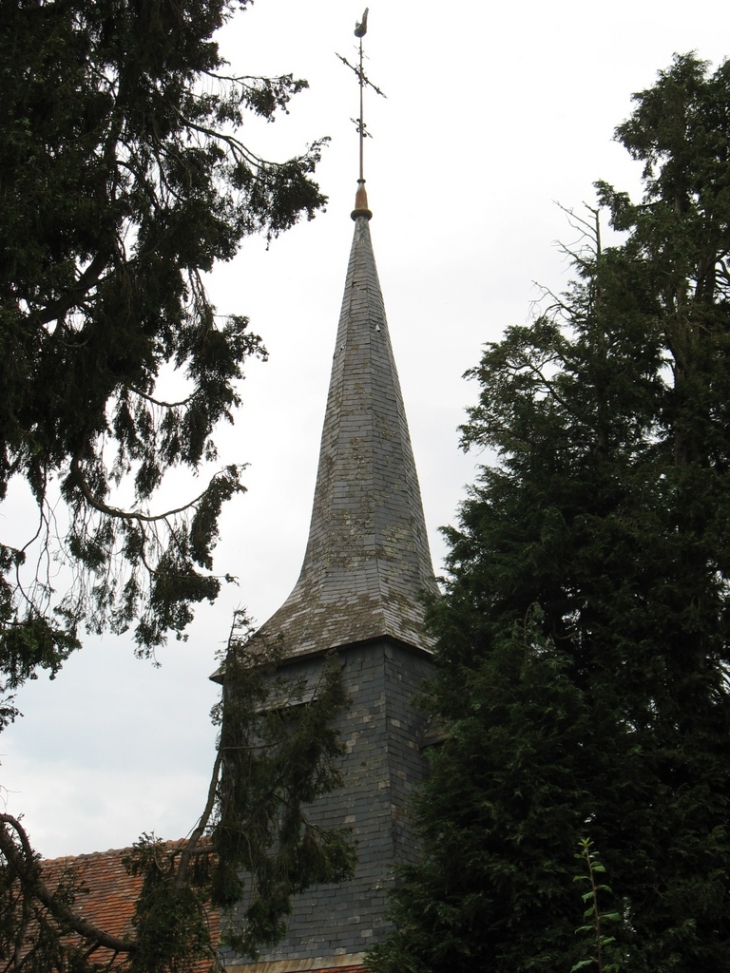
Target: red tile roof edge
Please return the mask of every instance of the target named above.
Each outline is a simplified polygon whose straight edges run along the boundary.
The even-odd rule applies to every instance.
[[[124,939],[133,934],[131,921],[143,880],[141,875],[130,875],[122,863],[124,858],[133,853],[134,847],[42,860],[40,864],[44,881],[52,892],[69,872],[73,872],[84,891],[76,897],[72,908],[79,916],[113,935]],[[215,950],[220,935],[219,914],[211,909],[208,917],[211,929],[212,946]],[[209,973],[213,959],[206,957],[195,962],[192,973]],[[168,841],[160,845],[161,850],[169,851],[185,845],[185,839],[178,841]],[[111,950],[100,948],[96,954],[99,959],[106,957],[111,965],[114,958]],[[120,956],[111,969],[124,962],[124,956]]]

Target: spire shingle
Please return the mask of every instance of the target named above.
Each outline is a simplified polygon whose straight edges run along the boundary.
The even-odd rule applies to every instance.
[[[285,656],[291,658],[385,635],[426,650],[430,643],[423,630],[422,591],[436,592],[415,465],[371,242],[367,213],[355,210],[355,228],[334,355],[308,544],[299,579],[284,605],[258,630],[261,638],[282,638]]]

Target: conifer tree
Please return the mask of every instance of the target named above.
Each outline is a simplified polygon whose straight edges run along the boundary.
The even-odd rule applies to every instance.
[[[270,163],[239,138],[246,112],[271,121],[307,83],[296,78],[232,76],[213,36],[244,0],[5,0],[0,5],[0,503],[20,481],[30,489],[38,516],[21,542],[0,535],[0,729],[17,715],[12,692],[41,668],[55,674],[86,631],[133,629],[140,655],[150,655],[169,633],[182,634],[198,601],[216,599],[221,583],[211,560],[223,504],[243,488],[236,467],[222,468],[190,497],[178,497],[169,509],[158,500],[164,476],[182,469],[196,475],[216,460],[215,429],[221,420],[233,421],[245,360],[266,351],[241,314],[220,317],[206,294],[204,276],[219,260],[231,260],[244,236],[260,231],[270,237],[315,214],[325,201],[312,177],[322,142],[283,163]],[[146,835],[129,855],[129,869],[145,877],[131,936],[121,940],[82,918],[83,890],[72,873],[49,886],[21,819],[0,813],[0,966],[9,973],[99,973],[112,965],[98,950],[112,950],[114,968],[139,973],[188,970],[200,957],[216,958],[205,911],[246,898],[239,922],[227,926],[233,944],[248,953],[280,937],[292,894],[316,881],[334,881],[351,873],[354,856],[345,832],[312,827],[302,807],[337,785],[340,744],[329,724],[343,701],[338,665],[325,664],[315,698],[304,700],[302,683],[274,677],[275,655],[249,653],[233,638],[228,655],[219,747],[205,808],[190,840],[169,847]],[[176,371],[172,397],[164,385]]]
[[[472,376],[480,385],[480,398],[463,429],[464,444],[494,449],[495,465],[486,466],[461,509],[459,528],[451,529],[446,596],[430,610],[438,642],[438,673],[427,693],[427,705],[443,721],[445,740],[432,758],[432,772],[414,807],[424,847],[421,863],[405,870],[393,907],[396,933],[369,958],[375,973],[463,973],[486,969],[507,973],[586,969],[584,904],[574,882],[580,840],[593,842],[610,877],[610,911],[619,917],[603,955],[606,965],[633,973],[727,971],[730,946],[730,694],[730,267],[730,63],[712,71],[692,55],[677,56],[653,87],[634,96],[635,110],[615,136],[643,166],[644,197],[638,202],[600,182],[598,196],[625,242],[602,251],[597,227],[587,247],[574,255],[575,284],[530,326],[510,328],[501,342],[489,344]]]
[[[272,120],[307,83],[289,76],[273,78],[230,75],[213,35],[245,0],[7,0],[0,5],[0,502],[19,481],[30,488],[38,515],[21,540],[0,536],[0,680],[8,694],[41,667],[54,674],[87,631],[132,629],[141,654],[150,654],[170,633],[181,634],[198,602],[216,598],[222,579],[214,574],[212,557],[222,505],[242,487],[238,468],[224,467],[171,502],[158,498],[165,474],[202,472],[217,459],[214,432],[220,420],[232,421],[246,359],[266,352],[241,313],[220,317],[206,294],[204,276],[218,260],[231,260],[244,236],[259,231],[273,236],[320,209],[325,199],[311,177],[322,143],[283,163],[269,163],[239,138],[240,127],[247,112]],[[0,710],[0,726],[16,713],[7,697]]]

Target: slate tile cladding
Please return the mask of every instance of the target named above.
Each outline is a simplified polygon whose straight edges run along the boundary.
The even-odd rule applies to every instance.
[[[225,966],[243,970],[266,969],[263,964],[358,954],[382,939],[390,927],[384,918],[388,890],[394,882],[394,865],[413,861],[418,853],[405,804],[413,788],[424,778],[425,764],[420,745],[427,721],[412,701],[422,681],[430,675],[433,666],[429,655],[385,639],[339,649],[346,691],[352,703],[340,716],[339,729],[348,752],[343,760],[344,786],[309,808],[312,820],[324,826],[350,827],[357,846],[359,862],[353,880],[336,886],[316,886],[294,899],[286,937],[277,947],[264,951],[255,967],[229,955]],[[313,657],[286,667],[286,671],[315,682],[322,660]]]
[[[142,887],[142,877],[130,875],[123,864],[123,859],[132,852],[130,848],[125,848],[90,854],[41,861],[43,880],[50,890],[54,891],[59,883],[73,875],[86,889],[76,897],[73,908],[80,917],[118,938],[133,938],[132,918],[136,901]],[[111,970],[125,963],[126,957],[121,955],[115,958],[112,950],[101,948],[94,952],[94,961]],[[212,909],[208,915],[213,945],[217,946],[220,930],[220,916]],[[209,956],[193,964],[189,973],[208,973],[211,967],[211,960]],[[172,841],[170,847],[180,844]]]
[[[422,592],[436,592],[419,488],[401,392],[366,217],[357,217],[338,329],[321,448],[309,538],[299,580],[285,603],[260,629],[261,638],[283,638],[287,656],[304,655],[385,635],[422,648],[431,644],[423,629]]]

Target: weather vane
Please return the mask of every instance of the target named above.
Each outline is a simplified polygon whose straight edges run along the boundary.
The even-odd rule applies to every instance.
[[[364,138],[373,136],[367,131],[364,120],[364,90],[367,85],[382,97],[386,97],[383,91],[374,84],[365,74],[363,62],[363,38],[367,32],[367,24],[369,8],[365,8],[361,21],[356,23],[354,34],[358,39],[358,64],[354,65],[341,55],[337,54],[338,58],[353,71],[358,79],[360,92],[359,97],[359,116],[357,120],[353,119],[359,136],[359,164],[358,193],[356,199],[356,208],[353,215],[365,214],[369,215],[364,187]]]

